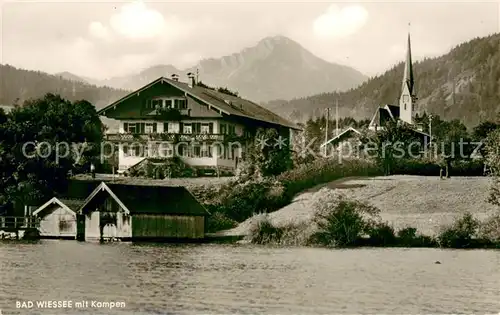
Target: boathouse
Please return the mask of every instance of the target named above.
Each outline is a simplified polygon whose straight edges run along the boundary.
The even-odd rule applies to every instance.
[[[101,182],[79,207],[77,218],[77,240],[102,240],[108,238],[127,240],[190,240],[203,239],[205,234],[205,218],[208,213],[205,209],[185,187],[175,186],[144,186]]]
[[[31,206],[25,206],[25,216],[31,215],[37,218],[39,223],[38,229],[41,237],[46,238],[75,239],[77,230],[77,212],[88,196],[100,184],[97,182],[90,182],[72,181],[68,186],[64,192],[59,193],[54,197],[47,201],[35,207]]]

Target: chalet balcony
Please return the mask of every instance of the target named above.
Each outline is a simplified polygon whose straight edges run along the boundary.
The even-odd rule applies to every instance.
[[[219,134],[191,134],[169,133],[148,133],[144,134],[122,133],[115,133],[113,134],[105,134],[105,141],[120,142],[147,142],[151,141],[166,142],[171,142],[175,143],[180,142],[193,142],[191,141],[200,142],[223,142],[238,141],[244,138],[235,135]]]

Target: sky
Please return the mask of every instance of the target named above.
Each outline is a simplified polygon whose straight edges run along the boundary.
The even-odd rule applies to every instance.
[[[195,65],[200,59],[222,57],[255,45],[264,37],[280,35],[287,36],[324,60],[351,66],[369,76],[380,74],[402,60],[405,55],[407,33],[411,31],[413,60],[442,55],[461,42],[499,32],[500,0],[485,2],[448,1],[444,2],[426,1],[413,2],[403,1],[334,2],[330,1],[202,1],[101,1],[15,1],[1,0],[0,63],[27,69],[52,73],[68,71],[78,75],[100,79],[136,73],[150,66],[162,64],[171,64],[181,69]]]

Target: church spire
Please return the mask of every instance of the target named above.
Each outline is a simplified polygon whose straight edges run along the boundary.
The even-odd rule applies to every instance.
[[[408,89],[413,97],[415,93],[414,88],[414,75],[412,65],[411,46],[410,33],[408,33],[407,52],[404,68],[404,75],[402,85],[403,83],[403,91],[406,83],[407,87],[408,85]]]

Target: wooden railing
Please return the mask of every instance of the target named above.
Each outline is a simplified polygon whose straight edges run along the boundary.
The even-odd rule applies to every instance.
[[[40,224],[40,222],[39,218],[31,216],[24,217],[4,216],[0,216],[0,229],[25,229],[38,228]]]
[[[200,142],[207,141],[219,141],[221,142],[235,140],[233,141],[237,141],[238,137],[234,135],[218,134],[189,134],[167,133],[152,133],[142,134],[120,133],[113,134],[107,134],[105,139],[109,141],[130,142],[138,142],[157,141],[180,142],[187,142],[196,141]]]

